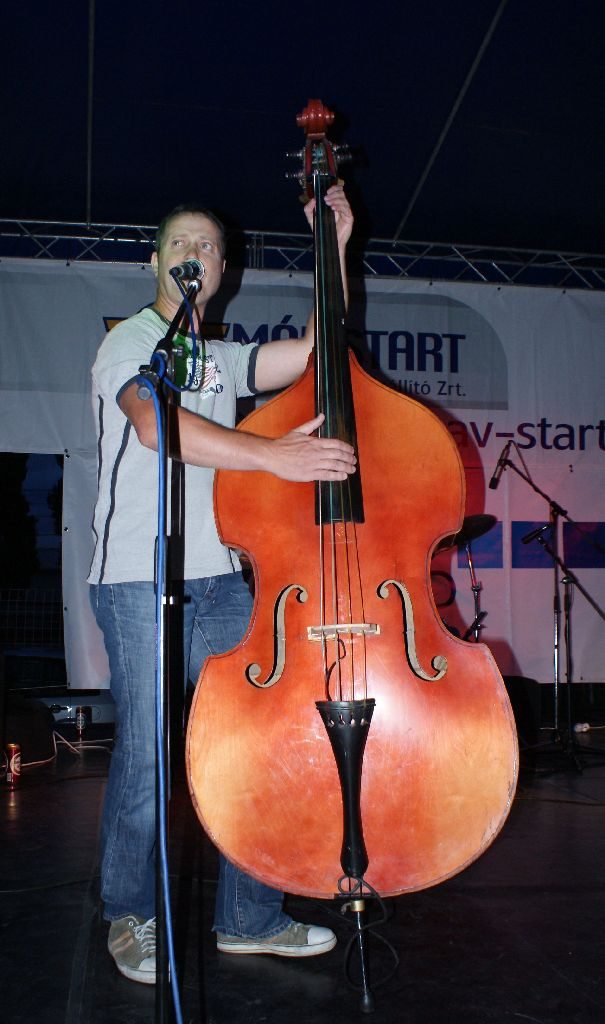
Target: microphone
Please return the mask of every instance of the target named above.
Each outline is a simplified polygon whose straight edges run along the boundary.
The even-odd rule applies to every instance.
[[[193,258],[171,268],[169,272],[172,277],[176,279],[193,280],[201,281],[205,274],[205,268],[203,263],[198,259]]]
[[[501,453],[489,484],[489,488],[495,490],[499,486],[500,479],[508,461],[508,456],[512,442],[508,441],[505,445]]]
[[[551,528],[551,523],[549,522],[539,528],[532,531],[521,538],[523,544],[528,544],[536,539],[541,539],[544,533]]]

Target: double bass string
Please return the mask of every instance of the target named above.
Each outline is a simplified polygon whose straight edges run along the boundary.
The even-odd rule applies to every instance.
[[[326,326],[325,321],[326,314],[323,290],[318,287],[318,275],[321,264],[318,269],[317,248],[321,243],[318,237],[319,220],[316,207],[314,218],[315,260],[314,314],[315,330],[315,408],[316,414],[325,409],[325,387],[320,367],[325,366],[324,343]],[[320,626],[326,627],[326,598],[324,573],[325,555],[323,512],[323,495],[322,484],[320,480],[317,484],[318,500],[319,560],[320,614]],[[329,680],[327,638],[325,632],[321,633],[321,643],[324,681],[326,699],[329,699]],[[319,428],[320,437],[324,433],[323,426]]]
[[[316,169],[314,173],[314,192],[316,203],[314,222],[315,228],[315,294],[316,316],[316,411],[325,413],[325,422],[319,433],[325,432],[326,436],[334,436],[334,405],[327,382],[335,379],[333,371],[336,367],[329,367],[328,348],[329,335],[328,318],[328,284],[326,277],[328,258],[326,242],[326,213],[332,213],[324,206],[320,172]],[[327,487],[328,520],[330,563],[329,568],[330,582],[330,608],[331,624],[335,626],[334,638],[330,642],[332,658],[328,659],[328,637],[324,631],[322,635],[323,664],[326,698],[331,699],[330,687],[332,672],[336,670],[339,699],[342,695],[341,641],[336,628],[338,624],[338,577],[336,560],[334,482],[324,483],[320,481],[318,485],[318,524],[320,540],[320,562],[319,566],[320,588],[321,625],[324,630],[328,624],[326,618],[326,582],[327,570],[324,511],[324,494]],[[332,347],[332,363],[335,357]]]
[[[328,284],[326,276],[329,265],[326,242],[326,214],[319,170],[315,168],[313,193],[316,198],[315,227],[315,271],[316,277],[315,292],[317,308],[316,330],[317,362],[318,410],[325,414],[325,431],[328,437],[334,434],[334,405],[327,382],[335,379],[333,373],[334,367],[329,367],[328,344],[330,339],[328,321]],[[319,565],[322,609],[321,624],[324,629],[328,624],[326,620],[326,599],[325,595],[327,570],[326,557],[324,510],[324,491],[327,486],[328,521],[330,562],[330,602],[331,624],[335,626],[334,638],[331,642],[332,658],[328,665],[327,636],[323,633],[324,669],[326,696],[330,700],[331,676],[336,669],[339,698],[342,693],[341,642],[336,628],[338,624],[338,603],[337,599],[338,585],[336,557],[335,531],[334,484],[319,482],[319,522],[321,553]]]
[[[323,666],[327,699],[330,699],[330,684],[332,673],[336,670],[338,699],[355,699],[357,647],[361,641],[361,677],[365,696],[367,696],[366,673],[367,658],[365,633],[357,637],[351,628],[346,643],[339,627],[365,622],[365,617],[358,547],[350,480],[342,482],[319,483],[318,522],[320,534],[319,553],[321,625],[326,627],[326,577],[328,573],[324,530],[329,530],[331,598],[331,623],[334,627],[333,658],[329,666],[325,633],[322,642]],[[315,260],[316,378],[316,411],[324,412],[326,418],[324,426],[327,436],[346,437],[345,418],[343,361],[349,358],[343,332],[338,329],[343,326],[344,300],[340,270],[334,214],[323,202],[322,176],[316,167],[313,191],[316,198],[315,227]],[[323,490],[328,487],[328,524],[324,519]],[[356,576],[358,611],[356,616],[352,580]],[[351,547],[354,552],[354,567],[351,566]],[[343,664],[345,665],[347,680],[343,682]]]

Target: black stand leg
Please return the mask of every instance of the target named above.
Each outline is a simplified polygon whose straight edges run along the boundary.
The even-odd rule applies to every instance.
[[[373,1012],[375,1005],[369,982],[369,952],[367,946],[367,935],[364,922],[365,908],[365,899],[356,899],[351,902],[350,908],[354,915],[356,926],[356,941],[359,953],[361,982],[362,991],[361,1008],[364,1013]]]

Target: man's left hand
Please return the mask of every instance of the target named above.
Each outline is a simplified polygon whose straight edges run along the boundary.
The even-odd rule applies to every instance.
[[[330,187],[325,196],[325,202],[334,211],[339,248],[344,248],[350,238],[353,226],[353,215],[342,185],[336,184]],[[304,207],[305,214],[311,227],[313,227],[313,214],[317,201],[313,198]]]

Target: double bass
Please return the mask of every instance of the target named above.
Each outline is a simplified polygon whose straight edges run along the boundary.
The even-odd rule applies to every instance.
[[[430,584],[431,555],[441,539],[460,530],[464,513],[465,485],[463,467],[452,435],[429,408],[366,374],[347,345],[334,215],[322,198],[337,178],[336,157],[325,133],[331,116],[319,101],[311,101],[299,119],[306,131],[305,182],[315,200],[315,349],[305,373],[296,383],[247,417],[237,429],[277,438],[321,412],[326,416],[321,432],[355,445],[359,470],[343,483],[294,483],[260,472],[218,471],[215,480],[215,513],[222,542],[246,553],[254,572],[254,607],[248,631],[238,648],[206,661],[194,695],[187,737],[187,776],[195,809],[211,840],[232,862],[268,885],[308,897],[333,898],[344,873],[388,897],[432,886],[462,870],[490,845],[509,813],[516,785],[518,753],[514,720],[503,682],[489,649],[453,637],[439,618]]]

